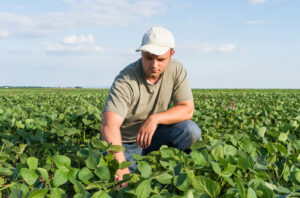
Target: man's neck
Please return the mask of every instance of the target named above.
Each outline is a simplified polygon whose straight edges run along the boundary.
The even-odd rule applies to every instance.
[[[159,77],[155,78],[146,78],[146,81],[150,84],[154,85],[155,84],[160,80],[161,76],[161,74]]]

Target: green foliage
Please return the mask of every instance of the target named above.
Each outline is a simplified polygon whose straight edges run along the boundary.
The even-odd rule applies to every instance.
[[[243,197],[247,198],[266,197],[299,197],[300,185],[300,90],[194,90],[195,109],[193,120],[202,128],[202,138],[190,146],[192,151],[188,154],[173,148],[163,146],[157,151],[150,153],[146,156],[135,156],[138,168],[135,173],[124,175],[124,181],[117,182],[113,179],[117,170],[127,168],[132,162],[124,162],[120,164],[114,158],[112,152],[124,151],[123,147],[109,144],[100,139],[101,114],[107,95],[107,90],[88,90],[82,89],[72,90],[44,89],[8,90],[0,90],[0,197],[135,197],[199,197],[203,198],[214,197]],[[127,187],[116,190],[122,182],[127,182]]]

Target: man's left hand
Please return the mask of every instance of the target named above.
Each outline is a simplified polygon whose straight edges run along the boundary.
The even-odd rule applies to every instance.
[[[138,132],[137,137],[137,146],[140,147],[145,148],[149,147],[151,143],[152,137],[154,133],[157,128],[158,122],[158,120],[154,114],[150,116],[149,116],[142,126],[141,127]]]

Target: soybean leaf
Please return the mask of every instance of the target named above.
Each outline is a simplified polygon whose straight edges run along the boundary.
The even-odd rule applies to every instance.
[[[236,166],[229,164],[222,172],[222,174],[221,172],[222,177],[231,177],[231,175],[235,172],[236,168]]]
[[[71,160],[67,157],[62,155],[55,155],[53,158],[54,161],[58,169],[59,167],[59,169],[62,168],[69,169],[71,164]]]
[[[148,198],[150,194],[151,191],[149,190],[151,189],[150,182],[149,180],[145,180],[139,184],[136,189],[136,192],[137,198]]]
[[[56,187],[66,183],[68,180],[67,172],[68,174],[68,172],[62,169],[59,169],[55,172],[53,180],[53,185],[56,186]]]
[[[58,188],[53,188],[49,191],[51,191],[50,197],[53,198],[62,198],[64,193],[64,191],[62,189]]]
[[[29,198],[45,198],[43,197],[47,194],[48,190],[49,189],[37,189],[39,190],[35,190],[30,193],[28,197]]]
[[[50,180],[49,179],[48,172],[43,168],[37,168],[37,169],[40,173],[42,177],[48,184],[49,186],[50,184]]]
[[[118,145],[112,145],[109,149],[109,151],[113,151],[118,152],[127,150],[125,148],[125,147]]]
[[[140,161],[138,164],[138,169],[140,172],[142,177],[147,178],[149,178],[152,173],[151,166],[145,161]]]
[[[13,173],[9,168],[0,167],[0,176],[11,176]]]
[[[235,178],[236,186],[239,192],[239,194],[241,197],[242,198],[246,198],[246,192],[244,186],[242,182],[239,178]]]
[[[211,161],[211,165],[215,173],[219,175],[221,174],[221,169],[218,163],[217,163],[213,161]]]
[[[84,162],[86,162],[86,166],[90,169],[96,169],[100,161],[100,155],[99,151],[94,150],[90,150],[89,156],[88,157],[86,161]]]
[[[260,137],[264,137],[264,135],[266,131],[266,127],[261,127],[260,129],[259,127],[258,134]]]
[[[100,191],[97,192],[93,194],[91,198],[111,198],[111,196],[110,196],[105,192],[100,190]]]
[[[93,173],[86,167],[83,167],[78,173],[78,178],[83,181],[86,180],[88,181],[89,180],[93,178],[94,177]]]
[[[250,187],[249,186],[247,193],[247,198],[257,198],[257,196],[254,190]]]
[[[27,160],[27,164],[30,170],[31,169],[33,170],[37,168],[38,164],[38,159],[34,157],[29,157]]]
[[[219,183],[216,182],[211,180],[211,179],[203,177],[204,176],[197,176],[199,177],[194,177],[192,180],[193,187],[197,190],[200,191],[204,191],[211,197],[217,197],[219,195],[220,191],[220,187]]]
[[[124,169],[129,167],[132,163],[131,161],[123,161],[123,162],[119,164],[119,169]]]
[[[157,180],[162,184],[168,184],[172,183],[173,176],[166,172],[163,173],[156,177]]]
[[[33,185],[35,183],[39,176],[38,175],[35,171],[36,170],[31,170],[27,168],[22,168],[20,171],[20,173],[23,178],[28,185]]]
[[[191,179],[189,177],[187,173],[180,173],[179,175],[174,177],[174,181],[173,183],[177,188],[178,189],[185,192],[189,187],[191,183]]]
[[[105,180],[109,180],[111,176],[109,168],[106,166],[102,165],[98,167],[94,172],[99,178]]]

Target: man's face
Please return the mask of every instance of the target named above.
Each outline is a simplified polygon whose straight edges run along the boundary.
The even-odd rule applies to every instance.
[[[147,80],[154,83],[159,79],[161,75],[165,70],[167,68],[171,58],[173,55],[175,51],[170,49],[164,54],[159,56],[146,52],[142,52],[142,63],[144,72]]]

